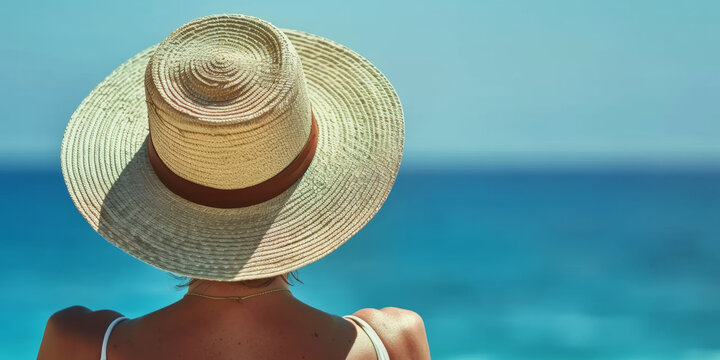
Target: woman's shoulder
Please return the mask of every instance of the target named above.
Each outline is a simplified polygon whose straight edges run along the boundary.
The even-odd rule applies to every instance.
[[[414,311],[395,307],[386,307],[381,309],[367,308],[359,310],[352,314],[366,321],[379,335],[389,353],[391,359],[401,358],[424,359],[430,359],[429,347],[424,322],[421,316]]]
[[[72,306],[56,312],[48,319],[38,355],[38,360],[67,359],[96,359],[100,351],[105,331],[111,322],[123,314],[110,310],[93,311],[83,306]]]

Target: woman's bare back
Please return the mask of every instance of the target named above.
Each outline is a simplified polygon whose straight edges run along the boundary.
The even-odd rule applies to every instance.
[[[376,359],[375,350],[368,336],[351,321],[321,311],[304,304],[287,293],[279,293],[238,302],[231,300],[218,301],[188,297],[157,311],[138,318],[125,320],[117,324],[109,339],[107,353],[108,360],[137,359],[347,359],[355,360]],[[82,307],[72,307],[56,313],[48,322],[38,359],[99,359],[103,336],[108,325],[121,314],[108,310],[94,312]],[[430,359],[424,327],[419,316],[411,311],[394,308],[385,308],[381,310],[363,309],[354,314],[366,321],[376,330],[392,359]]]

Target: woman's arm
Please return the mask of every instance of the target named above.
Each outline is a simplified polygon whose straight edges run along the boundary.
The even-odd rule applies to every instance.
[[[430,360],[430,355],[429,346],[423,320],[418,314],[410,310],[393,307],[387,307],[379,310],[375,309],[362,309],[353,314],[369,323],[372,328],[376,331],[385,345],[391,359],[399,359]]]
[[[80,360],[87,359],[98,360],[105,330],[114,319],[122,315],[114,311],[107,310],[93,311],[83,306],[73,306],[54,313],[48,320],[38,354],[38,360]]]

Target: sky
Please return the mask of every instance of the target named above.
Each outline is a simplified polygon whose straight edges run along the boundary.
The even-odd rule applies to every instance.
[[[371,0],[359,2],[319,1],[158,1],[4,1],[0,5],[4,20],[0,23],[0,106],[6,115],[0,135],[0,164],[58,166],[61,138],[70,115],[88,93],[116,67],[142,49],[159,42],[173,30],[193,18],[220,13],[241,13],[266,19],[278,27],[303,30],[332,39],[357,51],[384,72],[396,89],[404,107],[406,126],[405,165],[418,166],[574,163],[720,164],[720,47],[716,44],[720,31],[720,1],[470,1],[400,2]]]

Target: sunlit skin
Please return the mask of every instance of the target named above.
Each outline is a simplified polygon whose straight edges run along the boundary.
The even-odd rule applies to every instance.
[[[329,314],[304,304],[288,292],[279,291],[243,300],[214,300],[188,295],[173,304],[141,317],[120,322],[113,331],[109,341],[107,354],[109,360],[136,359],[339,359],[365,360],[376,359],[375,351],[368,337],[357,325],[339,316]],[[99,359],[103,337],[107,326],[122,313],[109,310],[92,311],[82,306],[75,306],[56,312],[48,321],[37,358],[42,360],[63,359]],[[392,359],[430,359],[429,349],[423,321],[419,315],[409,310],[388,307],[381,309],[361,309],[353,314],[368,322],[379,334]],[[197,280],[191,283],[187,290],[213,296],[243,296],[269,289],[290,288],[280,276],[264,287],[257,287],[259,283],[224,282]]]

